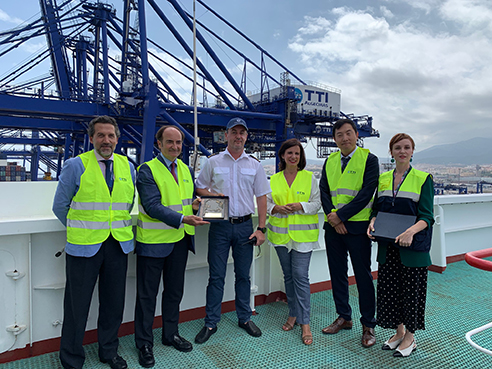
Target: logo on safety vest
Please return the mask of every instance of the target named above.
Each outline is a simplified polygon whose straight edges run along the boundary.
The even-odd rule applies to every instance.
[[[119,177],[119,180],[122,181],[127,181],[127,179],[125,178]]]
[[[299,194],[304,195],[305,195],[305,192],[299,191],[297,191],[298,196]]]

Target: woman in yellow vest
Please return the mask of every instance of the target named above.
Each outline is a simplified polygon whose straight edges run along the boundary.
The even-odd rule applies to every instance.
[[[377,287],[377,324],[384,328],[396,329],[396,333],[383,344],[382,350],[396,350],[392,355],[396,357],[407,357],[416,349],[414,334],[416,330],[425,329],[425,309],[428,266],[432,264],[429,253],[431,245],[433,218],[433,203],[434,193],[432,175],[415,169],[410,164],[415,146],[413,139],[405,133],[398,133],[390,141],[389,146],[392,159],[396,164],[396,169],[380,174],[372,217],[368,230],[368,236],[373,239],[369,231],[374,231],[374,223],[378,212],[383,212],[416,216],[416,222],[393,241],[378,240],[378,261],[379,265]]]
[[[306,163],[305,153],[300,142],[296,139],[289,139],[283,143],[278,153],[280,161],[279,167],[280,171],[271,177],[270,183],[272,191],[267,197],[267,211],[269,215],[268,230],[267,234],[269,243],[274,246],[279,258],[284,275],[285,287],[289,309],[289,317],[282,327],[285,332],[293,329],[295,324],[300,324],[302,328],[302,342],[307,345],[314,343],[310,327],[310,296],[309,267],[312,250],[320,248],[318,243],[319,229],[318,213],[321,203],[318,185],[312,172],[304,170]]]

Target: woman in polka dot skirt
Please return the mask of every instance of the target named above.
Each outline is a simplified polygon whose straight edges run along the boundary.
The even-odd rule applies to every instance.
[[[415,169],[410,164],[415,147],[413,139],[405,133],[398,133],[390,141],[389,146],[392,160],[396,165],[395,169],[380,175],[377,193],[374,202],[373,212],[367,233],[370,238],[374,239],[370,232],[374,230],[374,223],[378,212],[383,212],[416,216],[416,222],[393,240],[378,239],[378,261],[379,265],[377,287],[377,324],[383,328],[396,329],[396,333],[386,341],[382,347],[383,350],[396,350],[392,355],[396,357],[407,357],[417,348],[414,333],[418,330],[425,329],[425,310],[428,266],[431,265],[430,252],[433,220],[433,201],[434,193],[432,175]]]

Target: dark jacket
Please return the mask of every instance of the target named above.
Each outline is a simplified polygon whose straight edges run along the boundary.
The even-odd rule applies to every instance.
[[[365,234],[369,223],[368,221],[346,221],[361,211],[368,203],[374,194],[377,186],[379,174],[379,166],[378,159],[374,154],[369,153],[366,163],[366,167],[364,173],[362,187],[356,197],[349,203],[337,211],[337,215],[344,224],[349,234]],[[322,206],[325,214],[329,214],[335,207],[332,202],[332,199],[330,193],[330,189],[325,170],[326,166],[326,160],[323,166],[321,179],[319,184]],[[326,221],[323,229],[332,228]]]
[[[159,220],[173,227],[177,228],[180,226],[182,214],[170,209],[162,204],[160,191],[154,179],[151,171],[147,164],[143,163],[139,168],[137,175],[137,181],[136,185],[141,203],[146,213],[151,217]],[[171,253],[174,247],[174,243],[153,244],[151,245],[142,243],[137,241],[135,251],[137,255],[152,257],[166,257]],[[186,234],[185,237],[189,238],[188,247],[190,251],[195,252],[194,238]],[[167,167],[161,154],[157,158]],[[190,167],[191,175],[194,181],[194,174]]]
[[[377,216],[378,211],[408,215],[417,215],[417,220],[424,220],[428,226],[423,230],[415,235],[411,247],[399,247],[392,242],[383,241],[378,243],[378,254],[377,261],[383,264],[386,260],[386,252],[388,247],[398,247],[402,264],[408,267],[422,267],[431,265],[431,261],[429,251],[430,251],[432,236],[432,225],[434,224],[433,209],[434,190],[432,176],[428,175],[420,190],[420,198],[418,202],[413,201],[407,198],[391,197],[387,196],[379,197],[376,195],[372,217]],[[410,170],[404,180],[404,181],[411,176],[414,169],[410,168]],[[393,188],[393,182],[390,187]]]

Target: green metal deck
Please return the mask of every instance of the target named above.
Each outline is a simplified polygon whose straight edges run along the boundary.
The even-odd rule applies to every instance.
[[[263,335],[255,339],[238,327],[235,312],[223,314],[216,333],[203,345],[194,344],[193,352],[183,353],[160,344],[160,329],[155,330],[155,343],[156,369],[167,368],[370,368],[492,368],[492,357],[472,348],[465,339],[466,332],[492,321],[492,273],[476,269],[461,261],[449,265],[443,274],[429,272],[428,296],[426,314],[426,330],[416,332],[417,349],[409,358],[392,358],[392,352],[381,350],[382,343],[392,335],[392,331],[376,327],[377,345],[367,350],[360,345],[361,334],[356,285],[350,287],[354,321],[354,329],[328,336],[321,333],[321,329],[331,323],[336,317],[331,291],[320,292],[312,295],[311,326],[314,338],[313,346],[304,346],[301,341],[301,330],[299,326],[289,332],[284,332],[281,327],[288,314],[287,305],[281,301],[257,307],[258,315],[253,317],[254,322],[262,329]],[[52,369],[61,368],[57,352],[0,365],[0,369]],[[133,335],[120,338],[120,355],[127,360],[129,368],[140,368]],[[202,319],[180,324],[180,334],[192,342],[203,325]],[[86,363],[84,368],[110,368],[107,364],[99,363],[97,355],[97,344],[86,345]],[[492,329],[472,337],[478,344],[492,351]]]

